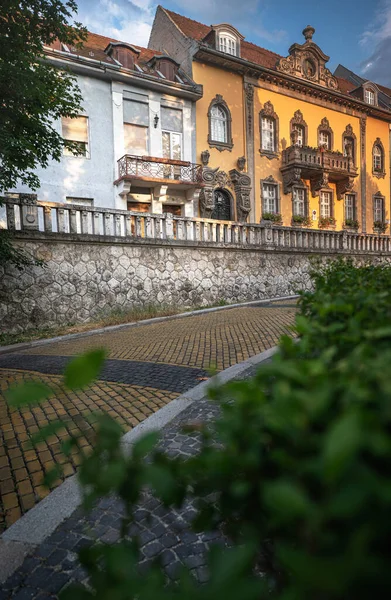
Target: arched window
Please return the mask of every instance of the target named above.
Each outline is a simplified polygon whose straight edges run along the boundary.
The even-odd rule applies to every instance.
[[[236,48],[236,40],[234,36],[226,32],[221,32],[219,35],[219,51],[235,56],[237,55]]]
[[[377,138],[374,144],[373,149],[373,167],[372,169],[373,175],[379,178],[385,176],[384,148],[380,138]]]
[[[321,122],[318,128],[318,143],[319,147],[323,147],[327,150],[333,150],[333,132],[329,124],[327,117],[324,117]]]
[[[222,142],[227,144],[227,115],[224,109],[218,105],[212,106],[211,115],[211,136],[214,141]]]
[[[210,146],[222,150],[226,149],[231,150],[233,145],[231,129],[232,121],[230,112],[228,106],[221,95],[217,95],[212,101],[209,107],[208,115],[209,127],[208,142]]]
[[[279,143],[278,144],[279,137],[279,133],[278,129],[279,123],[278,117],[274,110],[272,103],[268,100],[259,114],[260,136],[260,154],[269,158],[274,158],[278,157]]]
[[[302,147],[307,145],[308,129],[306,122],[304,121],[302,112],[298,109],[294,114],[294,117],[290,120],[291,139],[293,145],[297,145]]]

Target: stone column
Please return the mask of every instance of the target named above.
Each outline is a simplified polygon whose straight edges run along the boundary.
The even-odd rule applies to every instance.
[[[166,199],[168,186],[166,185],[160,185],[162,186],[157,186],[153,189],[152,204],[152,213],[162,214],[163,210],[162,206],[162,202]]]
[[[361,198],[362,220],[362,232],[366,234],[366,117],[362,117],[360,120],[360,138],[361,160]]]
[[[247,169],[248,175],[251,181],[254,181],[255,167],[254,131],[254,85],[248,82],[244,84],[245,115],[246,131],[246,139]],[[249,213],[251,222],[255,222],[255,190],[250,188],[249,193],[250,212]]]

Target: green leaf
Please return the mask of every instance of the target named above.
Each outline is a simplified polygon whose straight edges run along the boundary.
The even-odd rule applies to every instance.
[[[311,505],[309,500],[303,491],[296,485],[288,481],[281,480],[264,486],[261,483],[261,490],[266,504],[269,509],[271,514],[278,521],[286,521],[303,516],[310,511]]]
[[[56,434],[60,430],[66,428],[67,423],[64,421],[58,420],[53,422],[52,422],[45,426],[40,428],[38,432],[32,436],[31,441],[32,446],[36,445],[43,441],[45,441],[50,437]]]
[[[348,413],[340,418],[330,429],[325,441],[323,457],[326,471],[327,474],[333,478],[339,476],[356,452],[360,444],[360,426],[358,416],[354,413]]]
[[[157,443],[159,439],[160,435],[158,431],[153,431],[146,434],[134,444],[132,455],[134,458],[139,459],[143,458],[153,450]]]
[[[73,359],[66,367],[64,378],[65,385],[72,390],[83,388],[91,384],[98,376],[102,367],[106,354],[105,349],[98,349],[86,353]]]
[[[18,408],[25,406],[38,404],[53,395],[53,390],[44,384],[38,381],[36,382],[27,382],[21,385],[18,385],[7,390],[5,394],[6,399],[10,406]]]

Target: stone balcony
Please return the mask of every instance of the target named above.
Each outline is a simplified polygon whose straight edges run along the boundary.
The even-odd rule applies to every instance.
[[[117,186],[119,195],[127,194],[132,184],[138,187],[172,186],[177,189],[186,190],[192,190],[203,187],[202,178],[202,165],[185,161],[175,160],[158,157],[128,155],[124,155],[118,162],[118,179],[113,183]]]
[[[349,192],[353,187],[355,178],[358,174],[358,170],[354,163],[352,156],[345,156],[338,152],[330,151],[323,148],[301,147],[297,145],[291,145],[284,150],[282,154],[282,165],[281,170],[283,177],[285,194],[289,193],[294,185],[300,184],[302,179],[310,181],[312,196],[314,197],[318,196],[321,189],[328,187],[329,182],[336,183],[337,195],[338,199],[342,199],[345,193]]]

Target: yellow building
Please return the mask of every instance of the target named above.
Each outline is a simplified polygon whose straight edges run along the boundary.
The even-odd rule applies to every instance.
[[[169,53],[195,81],[203,86],[203,97],[196,103],[196,155],[203,165],[203,178],[205,186],[200,195],[200,216],[221,219],[258,222],[263,219],[291,226],[349,229],[365,232],[389,233],[390,205],[390,147],[391,91],[370,82],[364,82],[358,87],[345,78],[333,75],[326,66],[329,59],[312,39],[315,31],[310,25],[303,30],[304,42],[291,45],[288,57],[282,57],[246,41],[231,24],[206,26],[158,6],[150,40],[150,47]]]

